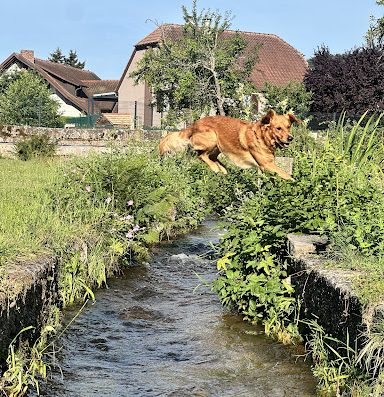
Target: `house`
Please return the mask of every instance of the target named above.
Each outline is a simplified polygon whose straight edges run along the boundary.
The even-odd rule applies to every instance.
[[[88,70],[83,70],[70,66],[36,58],[33,50],[23,50],[19,53],[12,53],[6,60],[0,64],[0,73],[18,71],[25,69],[36,71],[48,84],[52,92],[52,96],[60,103],[60,113],[64,116],[77,117],[85,114],[104,113],[108,113],[117,111],[117,100],[116,91],[118,80],[102,80],[94,73]]]
[[[266,82],[279,86],[287,84],[292,81],[297,82],[302,82],[308,66],[304,56],[296,49],[276,35],[250,32],[238,32],[243,35],[249,48],[260,46],[258,54],[259,58],[251,74],[251,78],[257,89],[261,90]],[[145,53],[148,48],[154,48],[158,46],[164,34],[169,39],[176,39],[182,35],[182,25],[172,24],[166,24],[156,29],[137,43],[120,80],[117,87],[118,95],[118,112],[132,114],[135,124],[147,126],[160,126],[162,115],[152,105],[152,93],[150,87],[145,83],[136,84],[129,76]],[[223,34],[228,37],[237,33],[237,31],[226,30]]]

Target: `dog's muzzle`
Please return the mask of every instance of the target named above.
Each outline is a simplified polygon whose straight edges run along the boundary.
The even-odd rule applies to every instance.
[[[292,136],[288,136],[288,140],[286,141],[284,141],[277,139],[276,142],[279,148],[287,148],[294,138]]]

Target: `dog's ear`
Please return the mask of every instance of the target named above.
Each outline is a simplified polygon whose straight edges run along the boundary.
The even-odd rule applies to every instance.
[[[276,114],[274,110],[272,109],[268,111],[268,113],[261,118],[261,123],[264,124],[269,124],[271,120],[275,115]]]
[[[294,114],[290,113],[287,114],[287,115],[289,118],[291,123],[295,122],[299,124],[301,123],[301,119],[297,118]]]

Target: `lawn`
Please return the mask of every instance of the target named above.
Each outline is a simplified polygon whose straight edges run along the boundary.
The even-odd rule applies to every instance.
[[[49,190],[59,176],[60,160],[52,160],[48,161],[36,160],[25,162],[18,160],[1,158],[0,163],[0,265],[11,262],[29,259],[50,251],[75,229],[68,225],[64,226],[58,213],[53,212],[49,195]]]

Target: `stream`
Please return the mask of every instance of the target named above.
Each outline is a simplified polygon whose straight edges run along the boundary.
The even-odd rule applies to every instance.
[[[211,250],[210,242],[217,243],[219,236],[216,222],[207,220],[198,230],[180,239],[160,246],[155,252],[149,264],[129,267],[122,275],[109,281],[108,288],[96,292],[96,302],[86,306],[82,313],[74,320],[60,341],[62,348],[56,355],[57,366],[43,386],[40,395],[52,397],[86,397],[90,396],[117,397],[152,397],[156,396],[179,397],[241,397],[306,397],[315,396],[316,385],[307,362],[295,355],[295,348],[284,346],[265,337],[261,328],[247,324],[237,315],[222,307],[216,295],[207,286],[196,288],[200,281],[197,275],[210,282],[215,276],[216,268],[214,261],[204,258],[204,254]],[[77,311],[66,311],[67,322],[75,315]]]

